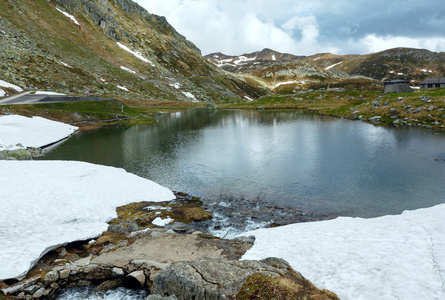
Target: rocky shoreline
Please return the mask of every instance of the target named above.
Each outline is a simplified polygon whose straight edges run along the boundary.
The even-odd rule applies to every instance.
[[[108,230],[95,240],[71,243],[48,253],[29,271],[26,278],[21,281],[7,280],[0,283],[0,289],[7,299],[55,299],[65,288],[89,286],[101,292],[122,287],[146,291],[149,299],[249,299],[251,293],[267,293],[269,284],[276,288],[276,293],[284,293],[288,299],[338,299],[333,293],[324,290],[320,291],[301,275],[293,270],[288,263],[280,259],[272,258],[260,261],[240,261],[243,254],[254,245],[254,237],[246,237],[231,239],[222,239],[199,231],[207,226],[202,224],[212,217],[202,207],[203,203],[198,198],[182,193],[176,193],[177,199],[167,203],[134,203],[117,208],[118,218],[109,222]],[[164,227],[153,225],[155,218],[171,218],[177,221]],[[291,289],[281,281],[293,281]]]

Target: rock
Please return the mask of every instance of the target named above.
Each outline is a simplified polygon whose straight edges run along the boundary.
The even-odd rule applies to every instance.
[[[375,106],[373,107],[378,107],[380,105],[378,101],[374,101],[371,103]]]
[[[109,280],[105,281],[98,285],[95,289],[99,291],[103,291],[104,292],[110,290],[115,289],[121,286],[122,282],[122,279],[120,278],[116,278],[118,279]]]
[[[128,231],[126,227],[122,225],[109,225],[107,231],[117,233],[127,233],[127,231]]]
[[[59,272],[60,279],[66,279],[68,278],[70,274],[70,270],[69,269],[65,269],[60,271]]]
[[[242,236],[234,238],[234,240],[237,240],[249,243],[252,243],[252,245],[255,241],[255,236],[251,235],[253,236]]]
[[[124,287],[132,289],[141,289],[145,286],[145,282],[146,278],[144,272],[140,270],[139,271],[135,271],[126,276],[123,281],[122,284]]]
[[[408,123],[402,120],[398,119],[394,121],[393,124],[396,125],[405,125]]]
[[[261,261],[225,261],[220,259],[210,258],[206,258],[195,261],[186,261],[173,264],[168,268],[158,273],[153,283],[151,290],[151,294],[167,295],[175,295],[180,299],[194,299],[198,300],[203,299],[220,299],[235,298],[242,288],[247,279],[254,275],[260,274],[266,278],[271,278],[291,280],[299,287],[295,290],[304,290],[310,288],[302,286],[306,284],[310,285],[311,290],[316,290],[321,293],[330,293],[333,297],[315,297],[312,299],[339,299],[332,293],[318,290],[299,274],[294,271],[286,261],[276,258],[272,258]],[[260,288],[268,288],[264,286]]]
[[[42,297],[45,291],[45,288],[42,287],[33,294],[33,298],[36,298],[37,299]]]
[[[139,228],[137,224],[133,222],[131,222],[128,224],[128,228],[129,232],[134,232],[139,230]]]
[[[428,111],[432,111],[435,107],[436,106],[431,105],[428,109]]]
[[[33,160],[32,155],[30,151],[26,149],[18,149],[14,150],[8,150],[0,151],[0,160]]]
[[[424,110],[426,110],[426,108],[422,107],[420,107],[416,109],[412,112],[414,113],[418,113]]]
[[[214,111],[212,110],[217,110],[217,105],[213,103],[207,103],[206,105],[206,109],[209,110]]]
[[[124,271],[120,268],[114,267],[112,270],[112,276],[115,277],[120,277],[124,275]]]
[[[55,282],[59,279],[59,275],[58,271],[50,271],[44,276],[44,280],[45,284],[50,285],[50,284]]]
[[[389,112],[390,112],[391,115],[396,115],[397,113],[397,109],[395,108],[391,108]]]
[[[368,120],[375,123],[376,123],[380,122],[382,117],[380,116],[376,116],[372,117]]]

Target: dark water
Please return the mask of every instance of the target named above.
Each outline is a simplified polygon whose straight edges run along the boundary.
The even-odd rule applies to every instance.
[[[335,216],[342,215],[368,217],[399,213],[404,210],[428,207],[445,202],[445,162],[436,162],[435,158],[445,158],[445,134],[435,134],[430,130],[415,128],[389,128],[360,122],[320,116],[316,114],[299,111],[219,111],[210,113],[204,110],[192,110],[165,116],[161,122],[153,125],[102,129],[77,134],[46,153],[44,159],[59,160],[78,160],[124,168],[128,171],[152,180],[173,190],[182,191],[202,197],[205,201],[223,201],[231,204],[263,202],[278,206],[289,207],[324,215]]]

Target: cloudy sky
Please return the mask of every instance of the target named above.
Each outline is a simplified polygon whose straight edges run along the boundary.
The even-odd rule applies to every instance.
[[[427,49],[438,52],[445,51],[445,0],[289,0],[134,0],[144,7],[151,13],[164,16],[178,31],[199,47],[204,55],[214,52],[236,55],[253,52],[267,47],[277,51],[301,55],[308,55],[324,52],[339,54],[359,54],[370,53],[396,47],[410,47]]]

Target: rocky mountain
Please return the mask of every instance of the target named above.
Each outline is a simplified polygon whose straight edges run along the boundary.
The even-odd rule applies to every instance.
[[[405,48],[394,48],[375,53],[364,55],[346,55],[318,54],[305,58],[304,60],[320,67],[327,67],[335,64],[335,69],[351,74],[356,74],[370,77],[381,81],[398,79],[409,80],[415,85],[427,78],[441,77],[445,76],[445,52],[438,53],[423,49]]]
[[[445,76],[445,52],[437,53],[422,49],[402,48],[396,48],[365,55],[338,55],[327,53],[316,54],[311,56],[297,56],[277,52],[269,49],[239,56],[229,56],[219,53],[213,53],[205,56],[208,60],[224,70],[240,74],[246,77],[254,78],[269,87],[280,92],[294,92],[302,89],[326,87],[343,87],[357,89],[379,89],[383,88],[382,81],[399,79],[410,80],[413,85],[417,85],[426,78]]]
[[[150,13],[131,0],[0,0],[0,79],[19,86],[25,90],[34,90],[41,89],[79,95],[115,97],[129,104],[142,104],[150,100],[219,101],[237,101],[246,96],[256,98],[268,92],[264,89],[247,84],[244,80],[228,74],[203,58],[198,48],[175,30],[164,18]]]

